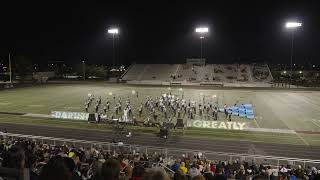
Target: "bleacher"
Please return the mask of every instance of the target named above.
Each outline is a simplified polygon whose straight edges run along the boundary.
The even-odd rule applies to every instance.
[[[128,72],[124,75],[122,79],[127,81],[134,80],[153,80],[170,81],[172,75],[174,75],[178,67],[178,65],[176,64],[134,64]]]
[[[145,69],[143,74],[141,78],[143,80],[157,80],[168,81],[171,79],[170,76],[175,74],[175,72],[178,67],[178,65],[176,64],[147,64],[145,67]]]
[[[235,83],[239,84],[244,83],[266,83],[271,82],[273,78],[267,65],[265,64],[207,64],[203,65],[181,64],[134,64],[126,74],[124,74],[122,79],[126,81],[143,81],[147,82],[151,81],[166,82],[170,82],[174,84],[178,82],[180,84],[181,82],[190,83],[206,84],[219,83],[219,84],[228,83],[230,84]]]
[[[237,80],[238,72],[238,65],[236,64],[218,64],[214,65],[214,75],[215,81],[226,82],[235,82]]]
[[[252,74],[254,81],[265,82],[269,82],[273,80],[271,73],[268,66],[266,65],[268,64],[261,64],[253,63],[251,69],[252,67]]]
[[[126,73],[123,78],[125,80],[137,80],[139,76],[143,71],[145,67],[145,65],[143,64],[135,64],[133,65],[132,65],[131,69],[127,72]]]

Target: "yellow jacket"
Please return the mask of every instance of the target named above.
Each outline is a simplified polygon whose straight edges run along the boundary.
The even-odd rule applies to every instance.
[[[188,173],[188,169],[184,166],[182,164],[179,168],[179,171],[183,172],[183,174],[187,174]]]

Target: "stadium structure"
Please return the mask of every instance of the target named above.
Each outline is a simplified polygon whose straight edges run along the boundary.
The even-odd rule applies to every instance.
[[[161,85],[178,85],[211,86],[243,87],[271,87],[271,83],[273,78],[269,68],[267,64],[256,63],[250,64],[206,64],[204,59],[187,59],[186,64],[132,64],[122,76],[121,79],[129,84],[138,84]]]
[[[268,65],[255,63],[251,64],[206,64],[203,60],[190,59],[184,64],[131,64],[121,77],[121,83],[107,83],[103,81],[51,81],[45,78],[45,84],[38,84],[33,86],[2,89],[0,93],[0,139],[3,146],[14,146],[20,143],[26,146],[32,146],[39,154],[36,158],[40,161],[43,153],[54,157],[56,151],[75,160],[80,158],[82,154],[87,154],[90,159],[81,159],[81,164],[88,167],[81,167],[82,178],[91,179],[94,167],[91,162],[107,160],[103,157],[111,156],[122,160],[123,164],[143,164],[144,168],[152,169],[155,165],[173,176],[177,172],[173,168],[176,162],[186,159],[199,163],[203,163],[211,168],[218,166],[226,167],[239,165],[235,172],[239,171],[240,165],[249,165],[247,178],[263,172],[254,169],[259,164],[264,171],[268,170],[278,177],[283,177],[284,165],[287,170],[319,166],[320,138],[319,101],[320,93],[313,89],[288,89],[272,87],[272,77]],[[21,177],[18,171],[0,168],[0,176],[9,177]],[[1,162],[6,165],[8,157],[2,156]],[[121,172],[128,176],[126,165]],[[236,177],[236,173],[227,177],[232,179]],[[52,149],[49,153],[41,147]],[[39,169],[46,162],[39,162]],[[43,75],[39,74],[36,78],[43,79]],[[181,110],[174,109],[179,106]]]

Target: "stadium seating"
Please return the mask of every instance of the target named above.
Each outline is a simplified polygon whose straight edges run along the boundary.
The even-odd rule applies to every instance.
[[[176,64],[134,64],[130,69],[123,77],[122,79],[127,81],[134,80],[154,80],[169,81],[173,78],[170,78],[175,75],[177,68],[178,70],[178,65]]]
[[[269,82],[273,80],[273,78],[270,71],[268,66],[266,65],[268,64],[258,64],[254,63],[253,65],[252,63],[252,73],[254,80],[254,81],[263,82]]]
[[[143,71],[145,67],[145,65],[143,64],[136,64],[132,65],[132,66],[128,72],[127,71],[123,78],[125,80],[138,80],[140,74],[144,72]]]
[[[271,82],[273,78],[267,65],[265,64],[213,64],[199,65],[177,64],[132,64],[129,69],[122,77],[123,80],[127,81],[141,81],[148,82],[152,81],[165,82],[178,83],[185,82],[205,84],[207,83],[211,84],[218,83],[240,84],[247,83],[251,84],[266,83]]]

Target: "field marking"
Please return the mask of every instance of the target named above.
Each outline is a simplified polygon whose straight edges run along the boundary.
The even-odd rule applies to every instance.
[[[64,109],[80,109],[80,107],[68,106],[69,107],[64,107]]]
[[[260,127],[256,119],[256,118],[255,116],[254,121],[255,123],[258,128],[260,128]],[[261,116],[260,115],[260,117],[261,117]]]
[[[315,125],[320,128],[320,125],[315,122],[317,122],[316,119],[312,119],[311,122]],[[319,119],[318,121],[320,121]]]
[[[26,105],[29,107],[44,107],[44,105],[35,105],[31,104],[33,105]]]
[[[304,145],[310,146],[310,144],[298,133],[295,134],[306,144]]]
[[[311,139],[310,141],[316,142],[320,142],[320,139]]]
[[[12,103],[6,102],[0,102],[0,105],[8,105]]]

